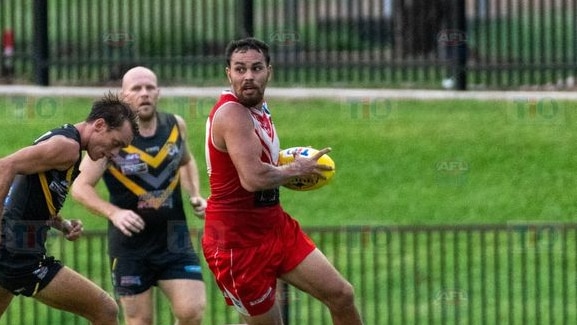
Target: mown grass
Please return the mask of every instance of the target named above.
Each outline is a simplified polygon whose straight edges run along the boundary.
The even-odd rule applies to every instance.
[[[327,100],[286,100],[273,99],[269,101],[281,140],[281,147],[301,146],[332,147],[331,156],[337,164],[337,174],[328,186],[309,194],[282,189],[285,206],[306,226],[327,225],[472,223],[484,222],[499,223],[548,219],[571,221],[577,204],[574,199],[577,182],[572,169],[577,159],[572,153],[577,134],[573,131],[575,112],[571,102],[558,102],[551,98],[531,99],[520,98],[509,102],[456,100],[452,101]],[[0,137],[4,138],[0,153],[4,155],[26,145],[49,128],[65,122],[73,123],[83,119],[89,110],[91,99],[29,98],[14,96],[0,99],[4,103],[0,116]],[[215,100],[211,98],[164,98],[161,107],[181,115],[188,121],[190,145],[199,166],[203,195],[209,195],[204,152],[204,125],[207,113]],[[86,212],[70,199],[63,210],[65,214],[87,216]],[[90,228],[103,229],[104,223],[93,218],[84,218]]]

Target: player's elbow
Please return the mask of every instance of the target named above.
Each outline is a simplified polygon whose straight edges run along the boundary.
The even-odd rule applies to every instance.
[[[257,180],[244,179],[244,181],[241,177],[241,185],[246,191],[251,192],[255,192],[264,190],[269,189],[270,184],[268,184],[265,182]]]
[[[246,191],[251,192],[255,192],[260,190],[259,186],[256,186],[258,185],[251,182],[245,182],[241,181],[241,185]]]
[[[83,203],[86,199],[84,194],[86,193],[86,189],[83,189],[83,185],[76,182],[74,182],[71,187],[70,192],[71,196],[77,201]]]

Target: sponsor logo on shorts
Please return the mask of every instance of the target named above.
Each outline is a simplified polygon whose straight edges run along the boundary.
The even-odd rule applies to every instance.
[[[184,268],[185,272],[192,273],[201,273],[201,267],[197,265],[185,265]]]
[[[141,285],[141,280],[140,276],[122,276],[120,280],[120,285],[122,286]]]
[[[44,278],[48,272],[48,268],[49,267],[43,266],[33,271],[33,274],[37,276],[37,278],[41,280],[44,279]]]
[[[270,287],[269,287],[265,294],[259,298],[250,302],[250,306],[254,306],[261,303],[267,299],[271,294],[273,289]]]

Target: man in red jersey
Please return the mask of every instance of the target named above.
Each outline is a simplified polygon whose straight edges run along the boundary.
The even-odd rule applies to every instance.
[[[207,125],[206,154],[211,192],[206,210],[205,225],[203,240],[203,253],[228,304],[233,305],[249,325],[264,324],[283,324],[279,304],[275,299],[277,279],[281,279],[310,294],[321,301],[329,308],[334,324],[349,325],[362,324],[360,315],[355,305],[353,289],[350,283],[345,280],[301,229],[297,221],[287,214],[280,205],[278,188],[294,176],[316,174],[331,168],[316,162],[322,155],[329,152],[330,148],[323,149],[311,158],[296,157],[294,163],[278,167],[279,141],[264,96],[265,89],[272,73],[268,45],[252,37],[230,42],[225,53],[227,61],[226,73],[232,89],[223,93],[210,113]]]

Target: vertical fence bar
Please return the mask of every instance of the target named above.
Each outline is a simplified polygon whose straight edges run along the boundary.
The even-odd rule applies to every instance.
[[[515,321],[514,312],[515,308],[514,297],[515,299],[514,290],[514,284],[513,279],[515,278],[514,274],[513,259],[513,233],[511,229],[507,229],[507,265],[508,299],[508,324],[514,325]]]
[[[572,71],[573,75],[577,75],[577,64],[574,62],[577,62],[577,21],[573,18],[577,16],[577,6],[574,1],[573,3],[572,1],[572,6],[573,12],[571,18],[572,25],[571,28],[573,37],[572,40],[572,54],[573,60],[572,60],[568,62],[573,62],[573,69]]]
[[[502,63],[502,59],[504,56],[503,45],[502,43],[503,39],[503,35],[507,35],[504,31],[504,24],[502,16],[501,0],[495,0],[495,13],[493,18],[495,26],[496,31],[495,36],[495,45],[496,67],[496,86],[500,88],[503,84],[504,74],[501,68]]]
[[[467,90],[467,66],[468,50],[468,46],[466,41],[460,41],[456,46],[457,54],[455,70],[456,74],[455,79],[455,89],[460,90]],[[467,21],[465,0],[457,0],[456,13],[456,20],[457,30],[462,33],[466,33],[467,29]]]
[[[314,78],[313,82],[317,83],[323,80],[330,80],[330,75],[329,70],[331,65],[328,50],[330,42],[330,35],[329,30],[323,38],[318,32],[317,37],[316,35],[318,44],[317,51],[319,54],[316,62],[320,63]],[[326,2],[318,1],[318,3],[316,14],[317,22],[323,14],[323,10],[325,11],[324,13],[328,13],[330,5]]]
[[[548,248],[546,252],[548,259],[547,264],[548,274],[548,278],[549,296],[547,300],[547,305],[549,308],[548,312],[549,316],[548,324],[556,324],[555,312],[553,308],[555,304],[555,284],[554,280],[556,277],[556,270],[554,258],[555,253],[554,245],[558,243],[556,243],[557,238],[554,236],[559,235],[558,230],[550,229],[548,242]]]
[[[521,85],[528,80],[525,71],[524,65],[528,64],[527,59],[527,52],[528,54],[527,45],[528,45],[525,41],[525,35],[524,31],[525,29],[526,13],[524,9],[524,6],[518,3],[517,6],[517,30],[518,40],[516,54],[517,52],[517,57],[516,72],[518,76],[518,81],[520,85]],[[513,1],[515,0],[508,0]]]
[[[528,30],[528,34],[529,36],[527,41],[528,45],[529,52],[528,53],[529,57],[528,62],[529,60],[529,65],[534,65],[537,61],[535,60],[537,51],[536,46],[536,33],[534,28],[535,24],[535,16],[536,14],[534,10],[536,6],[534,2],[538,0],[529,0],[527,8],[528,12],[528,22],[526,27]],[[529,82],[530,84],[534,84],[536,80],[536,75],[535,70],[538,70],[533,68],[528,68]]]
[[[544,0],[537,0],[539,5],[538,9],[536,13],[538,21],[539,22],[537,26],[541,26],[541,28],[538,28],[538,35],[536,35],[536,44],[535,49],[538,54],[537,61],[542,63],[539,70],[539,84],[544,84],[548,78],[548,77],[552,76],[551,71],[548,67],[551,63],[550,59],[547,54],[548,53],[547,46],[546,34],[546,30],[552,28],[552,26],[547,26],[547,24]]]
[[[43,86],[49,86],[49,60],[48,31],[48,7],[47,0],[34,0],[34,6],[33,10],[34,14],[34,51],[35,73],[35,84]]]
[[[567,17],[568,11],[567,1],[563,0],[561,3],[558,16],[560,17],[559,26],[558,30],[560,42],[559,41],[560,53],[558,57],[559,63],[563,63],[568,62],[568,44],[570,40],[568,37],[569,34],[567,30],[568,26],[568,21]],[[570,86],[568,80],[571,74],[567,69],[561,69],[562,76],[565,80],[567,88]]]
[[[535,300],[534,303],[535,318],[536,324],[541,324],[542,307],[541,304],[541,290],[542,286],[541,281],[541,254],[542,254],[540,245],[542,238],[541,238],[543,230],[542,230],[541,226],[536,226],[534,230],[532,248],[533,249],[534,261],[533,265],[534,269]]]
[[[476,54],[474,55],[475,57],[474,61],[476,70],[473,74],[472,81],[475,84],[481,84],[484,82],[482,76],[483,76],[486,63],[486,56],[483,52],[486,48],[482,46],[482,36],[480,25],[481,27],[481,13],[477,6],[475,6],[475,10],[473,10],[471,22],[472,23],[468,24],[469,28],[466,35],[468,42],[475,41],[475,45],[474,50]]]
[[[500,259],[500,253],[499,255],[501,245],[500,236],[499,230],[494,230],[493,235],[493,242],[494,250],[493,248],[494,260],[494,291],[494,306],[495,310],[494,317],[495,324],[501,323],[501,317],[502,317],[500,309],[501,303],[501,289],[500,272],[501,268]]]
[[[79,6],[78,4],[72,5],[70,0],[67,4],[67,8],[64,12],[68,16],[65,21],[68,36],[66,42],[61,45],[62,50],[60,51],[66,59],[68,63],[66,68],[67,78],[72,83],[76,82],[79,78],[81,55],[82,40],[79,35],[84,28],[76,13]],[[70,31],[70,26],[78,26],[78,28],[72,28]]]
[[[392,264],[391,262],[393,254],[392,253],[392,237],[390,242],[389,240],[386,246],[386,254],[387,258],[385,259],[386,263],[386,274],[387,278],[386,283],[387,317],[387,324],[393,324],[393,303],[392,286],[393,288]]]
[[[506,84],[510,85],[514,84],[514,80],[513,67],[510,66],[511,62],[515,62],[513,61],[514,53],[513,55],[514,47],[514,43],[519,41],[515,32],[514,23],[515,19],[518,19],[514,14],[512,2],[514,0],[503,0],[506,4],[506,8],[507,16],[505,19],[505,24],[507,24],[507,32],[508,38],[506,47],[506,51],[507,55],[505,56],[507,61],[507,66],[506,73],[508,78],[507,79],[508,82]]]
[[[453,282],[453,287],[457,294],[459,299],[456,303],[454,310],[454,324],[461,324],[461,319],[460,310],[462,306],[464,292],[461,285],[460,279],[461,269],[460,271],[459,254],[460,253],[459,246],[459,230],[455,229],[452,231],[453,241],[452,247],[453,251],[453,275],[454,273]]]
[[[433,253],[433,245],[432,234],[431,230],[426,230],[426,236],[427,258],[427,299],[428,305],[427,303],[428,324],[432,325],[434,321],[434,314],[433,303],[434,293],[432,277],[433,271],[432,273],[433,257],[432,259]],[[389,324],[393,324],[390,321]]]
[[[241,35],[238,35],[242,37],[250,36],[254,36],[254,18],[253,14],[254,10],[254,0],[242,0],[241,10],[242,14],[242,20]]]
[[[565,26],[558,26],[559,19],[556,19],[560,16],[559,7],[557,1],[551,2],[551,9],[548,16],[549,17],[550,25],[549,31],[550,45],[548,46],[549,60],[552,66],[551,69],[551,77],[553,83],[560,82],[561,87],[565,87],[565,83],[566,81],[563,73],[559,71],[558,62],[559,64],[558,57],[562,55],[562,51],[563,50],[559,49],[558,36],[559,38],[558,31],[563,29]]]
[[[372,253],[373,263],[372,268],[373,288],[373,299],[374,303],[372,311],[375,321],[381,319],[381,312],[385,303],[381,301],[381,291],[376,289],[380,283],[384,283],[381,279],[380,275],[383,274],[382,269],[381,260],[383,257],[383,252],[380,251],[381,245],[378,243],[382,242],[379,240],[381,232],[379,228],[377,228],[372,231],[372,245],[373,249]],[[382,232],[383,238],[386,232]]]
[[[568,314],[569,310],[568,305],[568,286],[564,284],[569,283],[568,258],[567,252],[568,248],[568,237],[569,233],[568,229],[564,228],[562,230],[561,242],[560,245],[562,263],[561,264],[561,277],[562,281],[561,288],[561,299],[562,313],[561,317],[562,321],[561,324],[568,324]]]
[[[446,243],[445,230],[441,229],[439,232],[440,258],[440,286],[437,299],[441,309],[441,324],[447,324],[447,293],[448,295],[447,288],[446,269],[447,265],[446,258]]]
[[[525,245],[526,241],[526,233],[520,233],[521,239],[521,263],[520,267],[521,277],[521,298],[522,324],[527,324],[528,321],[527,316],[528,293],[527,288],[528,283],[527,281],[528,275],[527,277],[528,269],[527,254]]]
[[[400,280],[401,288],[406,288],[406,280],[407,278],[406,265],[404,261],[404,257],[406,256],[406,244],[405,239],[406,235],[404,230],[399,230],[399,241],[400,271],[399,269],[400,276]],[[407,318],[406,320],[408,310],[407,309],[407,290],[401,290],[400,300],[401,324],[407,324]]]
[[[359,261],[360,274],[370,274],[367,272],[371,269],[367,265],[368,263],[367,254],[370,254],[370,250],[375,249],[371,244],[370,237],[371,239],[371,229],[367,227],[361,227],[359,235],[358,244],[352,247],[358,247]],[[367,284],[369,276],[363,276],[359,278],[360,286],[360,290],[359,294],[364,300],[368,301],[368,290],[369,286]],[[368,312],[368,308],[367,304],[362,304],[360,307],[361,314],[365,316]],[[373,284],[372,288],[376,287]],[[355,252],[358,250],[354,250]]]
[[[418,261],[422,261],[419,256],[420,255],[419,242],[419,232],[413,232],[412,235],[413,242],[412,243],[413,248],[412,252],[413,256],[413,289],[414,293],[413,304],[414,305],[413,309],[414,319],[413,321],[415,325],[420,324],[420,297],[419,293],[420,293],[419,287],[420,279],[420,270]]]
[[[467,284],[467,293],[473,293],[473,276],[474,278],[473,271],[473,239],[474,233],[469,229],[465,232],[466,238],[466,262],[467,260],[466,266],[467,270],[466,274]],[[471,294],[468,294],[468,303],[467,314],[468,324],[472,324],[473,320],[473,308],[472,308],[475,297]]]
[[[480,230],[480,244],[481,248],[480,255],[480,274],[481,272],[480,281],[481,284],[486,283],[486,277],[487,279],[486,270],[487,265],[486,250],[486,235],[485,230]],[[480,310],[480,324],[487,324],[487,291],[485,285],[481,285],[481,289],[480,294],[481,296],[479,302],[481,307]]]
[[[61,18],[61,16],[67,16],[62,8],[65,6],[67,1],[63,0],[64,1],[52,2],[52,9],[53,7],[52,13],[49,9],[49,15],[52,14],[53,20],[54,21],[51,25],[51,30],[54,36],[51,40],[55,44],[54,48],[57,49],[64,43],[64,39],[67,34],[63,29],[66,24],[64,20],[66,18]],[[63,79],[67,79],[67,76],[65,75],[65,71],[67,64],[62,64],[60,57],[61,56],[56,53],[57,56],[55,62],[53,62],[55,67],[53,75],[56,80]]]

